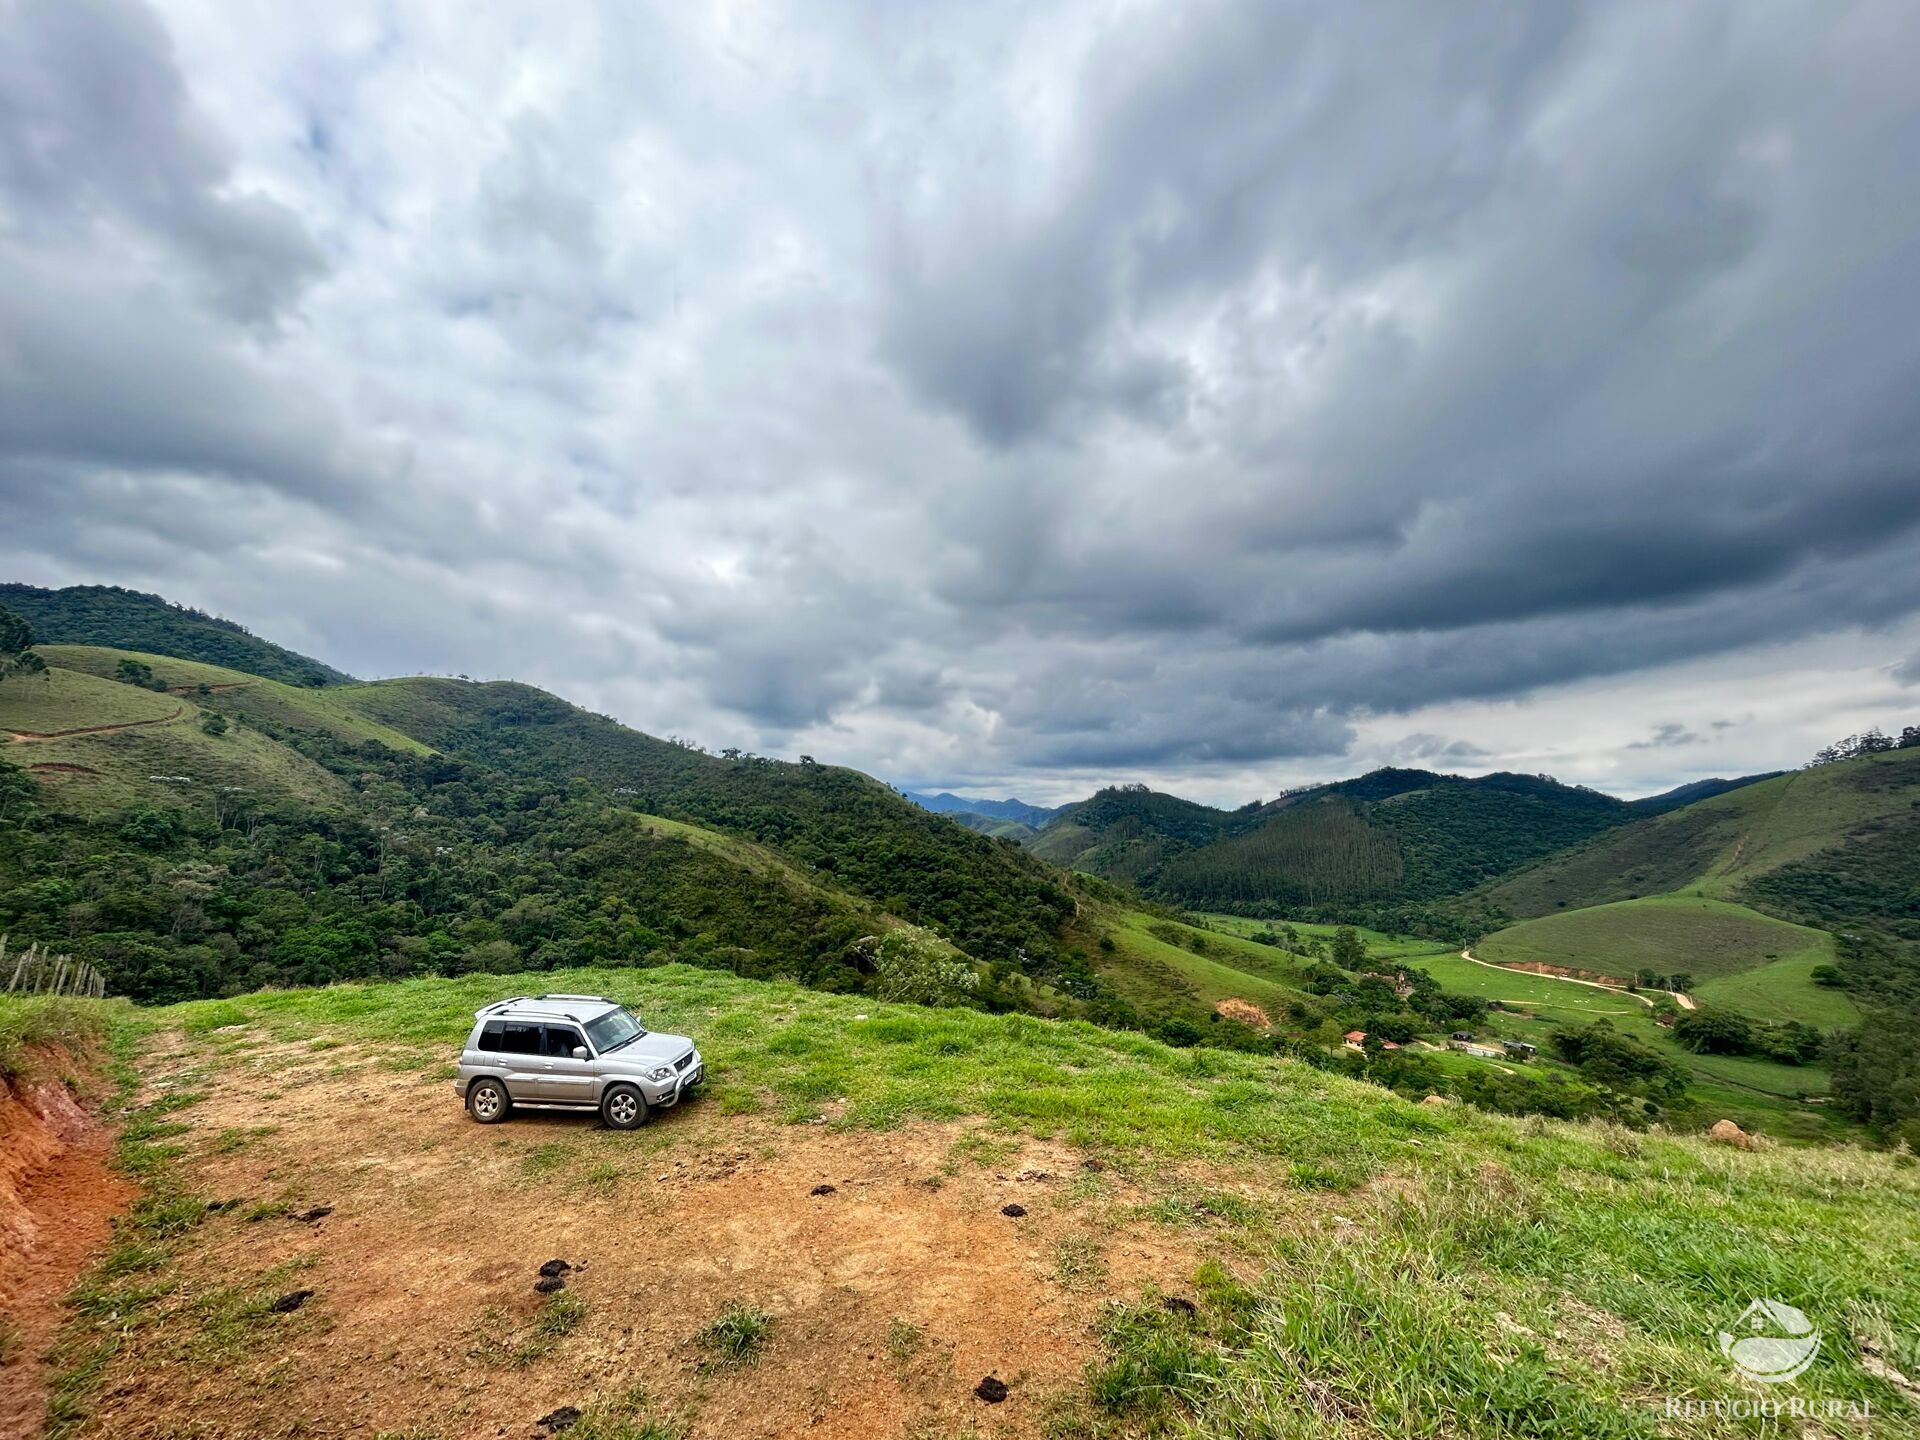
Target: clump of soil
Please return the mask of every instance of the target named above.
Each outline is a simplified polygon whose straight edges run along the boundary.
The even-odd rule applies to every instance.
[[[1004,1216],[1011,1218],[1024,1218],[1028,1213],[1025,1208],[1017,1203],[1011,1203],[1004,1206],[1000,1213]]]
[[[299,1289],[284,1294],[271,1303],[269,1308],[273,1313],[280,1314],[290,1313],[300,1308],[316,1293],[310,1289]]]
[[[989,1404],[999,1404],[1007,1398],[1009,1392],[1006,1384],[995,1376],[989,1375],[981,1380],[975,1388],[976,1397]]]
[[[544,1278],[551,1278],[563,1276],[571,1271],[574,1267],[564,1259],[555,1258],[545,1262],[539,1267],[538,1274]]]

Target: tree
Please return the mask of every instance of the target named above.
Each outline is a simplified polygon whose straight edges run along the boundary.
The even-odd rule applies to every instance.
[[[1668,978],[1667,988],[1677,993],[1686,994],[1690,993],[1693,987],[1693,978],[1689,972],[1676,972]]]
[[[1368,956],[1364,946],[1351,926],[1340,926],[1334,937],[1331,955],[1332,964],[1349,971],[1362,970],[1368,963]]]
[[[1756,1046],[1756,1036],[1752,1025],[1747,1019],[1733,1012],[1703,1009],[1683,1013],[1674,1025],[1674,1039],[1694,1053],[1736,1055],[1751,1054]]]
[[[47,670],[44,660],[30,648],[34,642],[33,632],[27,620],[0,606],[0,683],[17,675],[45,674]]]
[[[17,810],[32,802],[37,796],[38,788],[32,777],[23,769],[0,758],[0,823],[12,818]]]
[[[228,722],[225,717],[217,713],[209,713],[202,719],[200,727],[205,734],[216,737],[225,734],[229,727]]]
[[[871,936],[861,942],[872,964],[872,993],[881,1000],[939,1006],[960,1004],[978,989],[979,973],[931,933],[918,927],[904,926],[877,938]]]
[[[144,662],[123,658],[117,663],[114,678],[120,682],[151,690],[157,690],[165,688],[154,678],[152,667]]]

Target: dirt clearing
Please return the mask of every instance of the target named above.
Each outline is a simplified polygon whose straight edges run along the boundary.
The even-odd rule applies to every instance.
[[[523,1111],[497,1128],[469,1122],[442,1073],[423,1075],[418,1056],[266,1042],[229,1030],[168,1054],[152,1079],[157,1088],[205,1094],[167,1117],[184,1123],[183,1179],[213,1205],[168,1273],[177,1287],[125,1340],[76,1433],[94,1436],[522,1436],[567,1407],[684,1424],[691,1436],[1040,1435],[1050,1409],[1078,1391],[1095,1346],[1091,1327],[1105,1299],[1184,1290],[1196,1262],[1187,1233],[1141,1217],[1142,1194],[1122,1175],[1060,1145],[984,1132],[964,1122],[857,1133],[727,1114],[703,1097],[631,1134],[603,1130],[589,1117]]]

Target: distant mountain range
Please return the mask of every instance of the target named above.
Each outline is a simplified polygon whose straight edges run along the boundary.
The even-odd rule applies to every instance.
[[[995,800],[967,798],[947,792],[931,795],[910,792],[903,792],[907,799],[931,812],[956,816],[970,814],[1004,822],[1011,822],[1036,830],[1043,827],[1068,806],[1047,807],[1032,805],[1014,798]]]

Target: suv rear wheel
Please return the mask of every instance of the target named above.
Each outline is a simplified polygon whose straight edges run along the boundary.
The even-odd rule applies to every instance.
[[[602,1119],[608,1127],[619,1130],[631,1130],[644,1125],[649,1117],[649,1108],[642,1094],[632,1086],[621,1085],[609,1089],[603,1097],[600,1108]]]
[[[494,1124],[506,1119],[512,1108],[512,1101],[503,1084],[496,1079],[475,1080],[469,1088],[467,1098],[467,1107],[472,1118],[483,1124]]]

